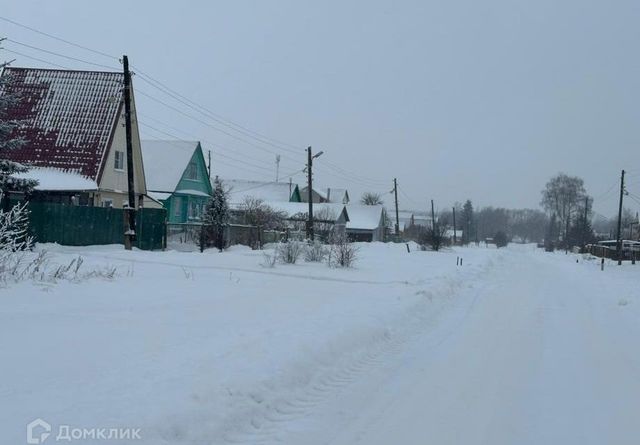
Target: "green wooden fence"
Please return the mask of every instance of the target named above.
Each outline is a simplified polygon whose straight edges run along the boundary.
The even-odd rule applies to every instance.
[[[66,205],[49,203],[30,202],[28,206],[30,213],[29,219],[31,232],[37,242],[53,242],[63,245],[83,246],[88,245],[113,244],[124,244],[125,216],[123,209]],[[141,209],[136,212],[136,239],[135,246],[141,249],[148,250],[161,249],[165,247],[166,221],[166,209]]]

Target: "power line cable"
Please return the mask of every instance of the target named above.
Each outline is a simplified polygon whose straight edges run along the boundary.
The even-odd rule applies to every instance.
[[[287,151],[291,153],[298,154],[297,150],[301,150],[297,146],[266,136],[223,117],[170,88],[132,64],[132,68],[137,71],[141,79],[179,102],[227,127],[258,141],[278,149]],[[0,19],[39,34],[78,48],[115,60],[120,60],[116,56],[84,46],[39,30],[7,18],[0,15]],[[329,169],[334,170],[333,176],[351,181],[355,178],[359,178],[359,184],[367,187],[383,185],[383,181],[370,179],[350,171],[331,163],[327,163]],[[113,67],[88,61],[78,58],[65,55],[12,40],[12,42],[21,45],[59,57],[113,70]],[[259,147],[231,133],[225,131],[214,126],[195,119],[201,123],[211,127],[231,137],[257,148]],[[8,51],[28,58],[67,69],[61,65],[14,51]],[[146,93],[146,96],[166,106],[168,105]],[[187,114],[173,107],[169,107],[185,115]],[[299,162],[287,156],[281,155],[294,161]],[[281,154],[275,153],[268,151],[272,154]],[[187,116],[193,119],[193,116]]]
[[[59,37],[55,36],[34,28],[15,21],[2,16],[0,16],[0,20],[4,21],[31,31],[40,34],[67,44],[84,50],[92,52],[99,55],[117,60],[120,58],[107,54],[103,52],[89,48],[85,46],[72,42]]]
[[[141,116],[145,119],[150,119],[163,126],[164,127],[185,135],[191,139],[200,141],[204,143],[208,146],[219,148],[219,151],[214,150],[213,153],[220,156],[261,169],[272,172],[273,170],[263,165],[259,165],[251,163],[245,160],[235,158],[227,154],[220,152],[227,149],[219,145],[208,141],[178,129],[176,129],[154,118],[138,113]],[[152,126],[149,124],[138,120],[138,122],[145,126],[155,130],[174,139],[184,140],[180,137]]]
[[[377,179],[369,178],[360,174],[349,171],[338,165],[326,160],[323,160],[323,163],[337,171],[338,171],[349,176],[357,177],[363,181],[383,185],[387,184],[388,181]]]
[[[171,89],[167,86],[149,76],[139,69],[136,71],[140,75],[140,79],[155,88],[177,101],[197,112],[228,128],[238,132],[257,141],[278,149],[284,150],[294,154],[299,154],[299,150],[303,149],[286,143],[280,142],[226,119]],[[287,145],[295,149],[284,147]],[[134,65],[134,70],[137,68]]]
[[[253,135],[252,137],[282,149],[285,149],[297,154],[295,150],[302,149],[294,145],[280,141],[266,136],[248,128],[223,117],[189,99],[185,96],[177,92],[145,72],[136,66],[132,65],[132,68],[140,74],[141,78],[146,77],[145,81],[162,91],[164,87],[165,94],[170,94],[176,96],[189,103],[210,114],[210,117],[228,126],[237,127],[235,131],[242,131]],[[7,22],[47,37],[89,52],[100,55],[107,58],[119,61],[119,57],[91,48],[45,32],[2,16],[0,16],[0,20]],[[44,51],[57,56],[112,69],[112,67],[87,61],[69,56],[67,56],[15,41],[12,42],[30,47],[37,50]],[[288,146],[292,148],[287,149],[281,146]],[[49,62],[43,61],[45,63],[53,64]],[[25,58],[30,56],[23,55]]]
[[[260,171],[254,170],[257,168],[266,170],[270,172],[272,171],[266,167],[250,164],[245,161],[241,161],[226,155],[219,153],[214,152],[214,154],[217,154],[223,157],[231,159],[232,162],[219,160],[217,162],[236,168],[240,168],[250,172],[256,174],[267,176],[267,173]],[[178,141],[184,141],[184,140],[174,135],[161,130],[146,123],[139,120],[138,119],[138,123],[143,126],[166,136],[168,136]],[[182,148],[178,145],[174,144],[170,141],[165,141],[177,148]],[[233,165],[237,163],[241,165]]]
[[[135,92],[140,94],[188,118],[222,133],[257,149],[273,154],[281,154],[254,144],[234,134],[219,128],[210,123],[209,123],[187,113],[137,88],[136,87]],[[282,157],[297,163],[300,161],[283,154]]]
[[[5,48],[0,48],[0,50],[1,50],[29,59],[50,65],[58,68],[65,69],[71,69],[67,67],[62,65],[42,59],[24,54],[17,51],[12,50]]]
[[[92,62],[88,61],[78,58],[62,54],[20,42],[17,41],[10,38],[6,38],[6,41],[15,44],[34,50],[66,59],[83,63],[90,65],[99,67],[104,68],[115,71],[119,71],[121,68],[115,68],[111,66],[106,65]]]

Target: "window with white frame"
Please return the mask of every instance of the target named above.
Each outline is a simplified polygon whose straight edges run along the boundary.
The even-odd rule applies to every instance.
[[[115,150],[114,165],[114,169],[119,170],[124,170],[124,151]]]
[[[178,197],[174,197],[172,206],[173,208],[173,212],[174,216],[180,218],[182,215],[182,198],[177,196]]]
[[[188,218],[192,220],[197,220],[201,219],[203,212],[203,205],[196,201],[191,201],[189,202],[188,211]]]

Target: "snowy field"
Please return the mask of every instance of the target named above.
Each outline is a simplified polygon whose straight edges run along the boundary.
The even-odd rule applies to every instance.
[[[504,249],[464,248],[442,252],[407,252],[404,245],[360,244],[359,259],[354,269],[329,269],[325,264],[305,263],[262,268],[262,253],[238,247],[224,253],[126,252],[119,246],[76,248],[44,245],[52,262],[66,263],[80,254],[84,259],[83,270],[116,267],[116,278],[14,284],[0,289],[0,444],[25,444],[25,426],[38,417],[52,425],[53,434],[45,443],[54,443],[57,428],[139,428],[142,439],[131,443],[166,444],[284,443],[289,444],[554,444],[637,444],[640,439],[640,298],[637,285],[640,266],[608,264],[602,273],[596,261],[562,253],[548,254],[527,245]],[[455,266],[458,255],[464,258],[463,267]]]

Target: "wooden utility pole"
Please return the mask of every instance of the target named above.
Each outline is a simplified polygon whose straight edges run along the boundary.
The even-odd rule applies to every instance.
[[[456,212],[455,205],[452,209],[453,213],[453,244],[455,245],[457,242],[456,222]]]
[[[323,154],[323,150],[319,152],[312,156],[312,148],[310,145],[307,149],[308,159],[307,164],[308,186],[308,218],[306,230],[306,234],[307,238],[313,241],[314,240],[313,207],[313,199],[312,176],[312,169],[313,159],[317,158]]]
[[[312,182],[312,164],[313,160],[312,155],[312,149],[310,145],[307,149],[308,159],[307,164],[308,188],[307,192],[308,204],[308,213],[307,228],[306,235],[308,239],[313,240],[314,239],[313,216],[313,205]]]
[[[621,232],[623,201],[624,191],[625,189],[624,184],[624,180],[625,172],[623,169],[621,172],[620,188],[619,207],[618,218],[617,231],[617,235],[616,252],[618,261],[618,265],[622,265],[622,247]]]
[[[279,182],[279,168],[281,157],[278,153],[276,156],[276,183]]]
[[[135,202],[134,171],[133,158],[132,135],[131,95],[131,77],[129,69],[128,57],[123,54],[124,94],[125,124],[126,136],[127,177],[128,195],[128,207],[126,211],[128,214],[128,228],[125,233],[125,249],[131,250],[135,237],[136,207]]]
[[[586,195],[585,200],[584,220],[583,222],[582,237],[581,235],[582,241],[582,245],[583,251],[586,244],[586,239],[588,223],[589,200],[589,199],[588,195],[587,197]]]
[[[211,178],[211,150],[208,150],[208,175],[209,181]]]
[[[399,208],[398,203],[397,182],[397,178],[394,178],[393,183],[394,183],[394,187],[393,192],[394,190],[395,208],[395,234],[396,238],[399,238]]]
[[[435,217],[434,206],[434,202],[435,201],[431,200],[431,206],[432,224],[432,229],[435,235]]]

